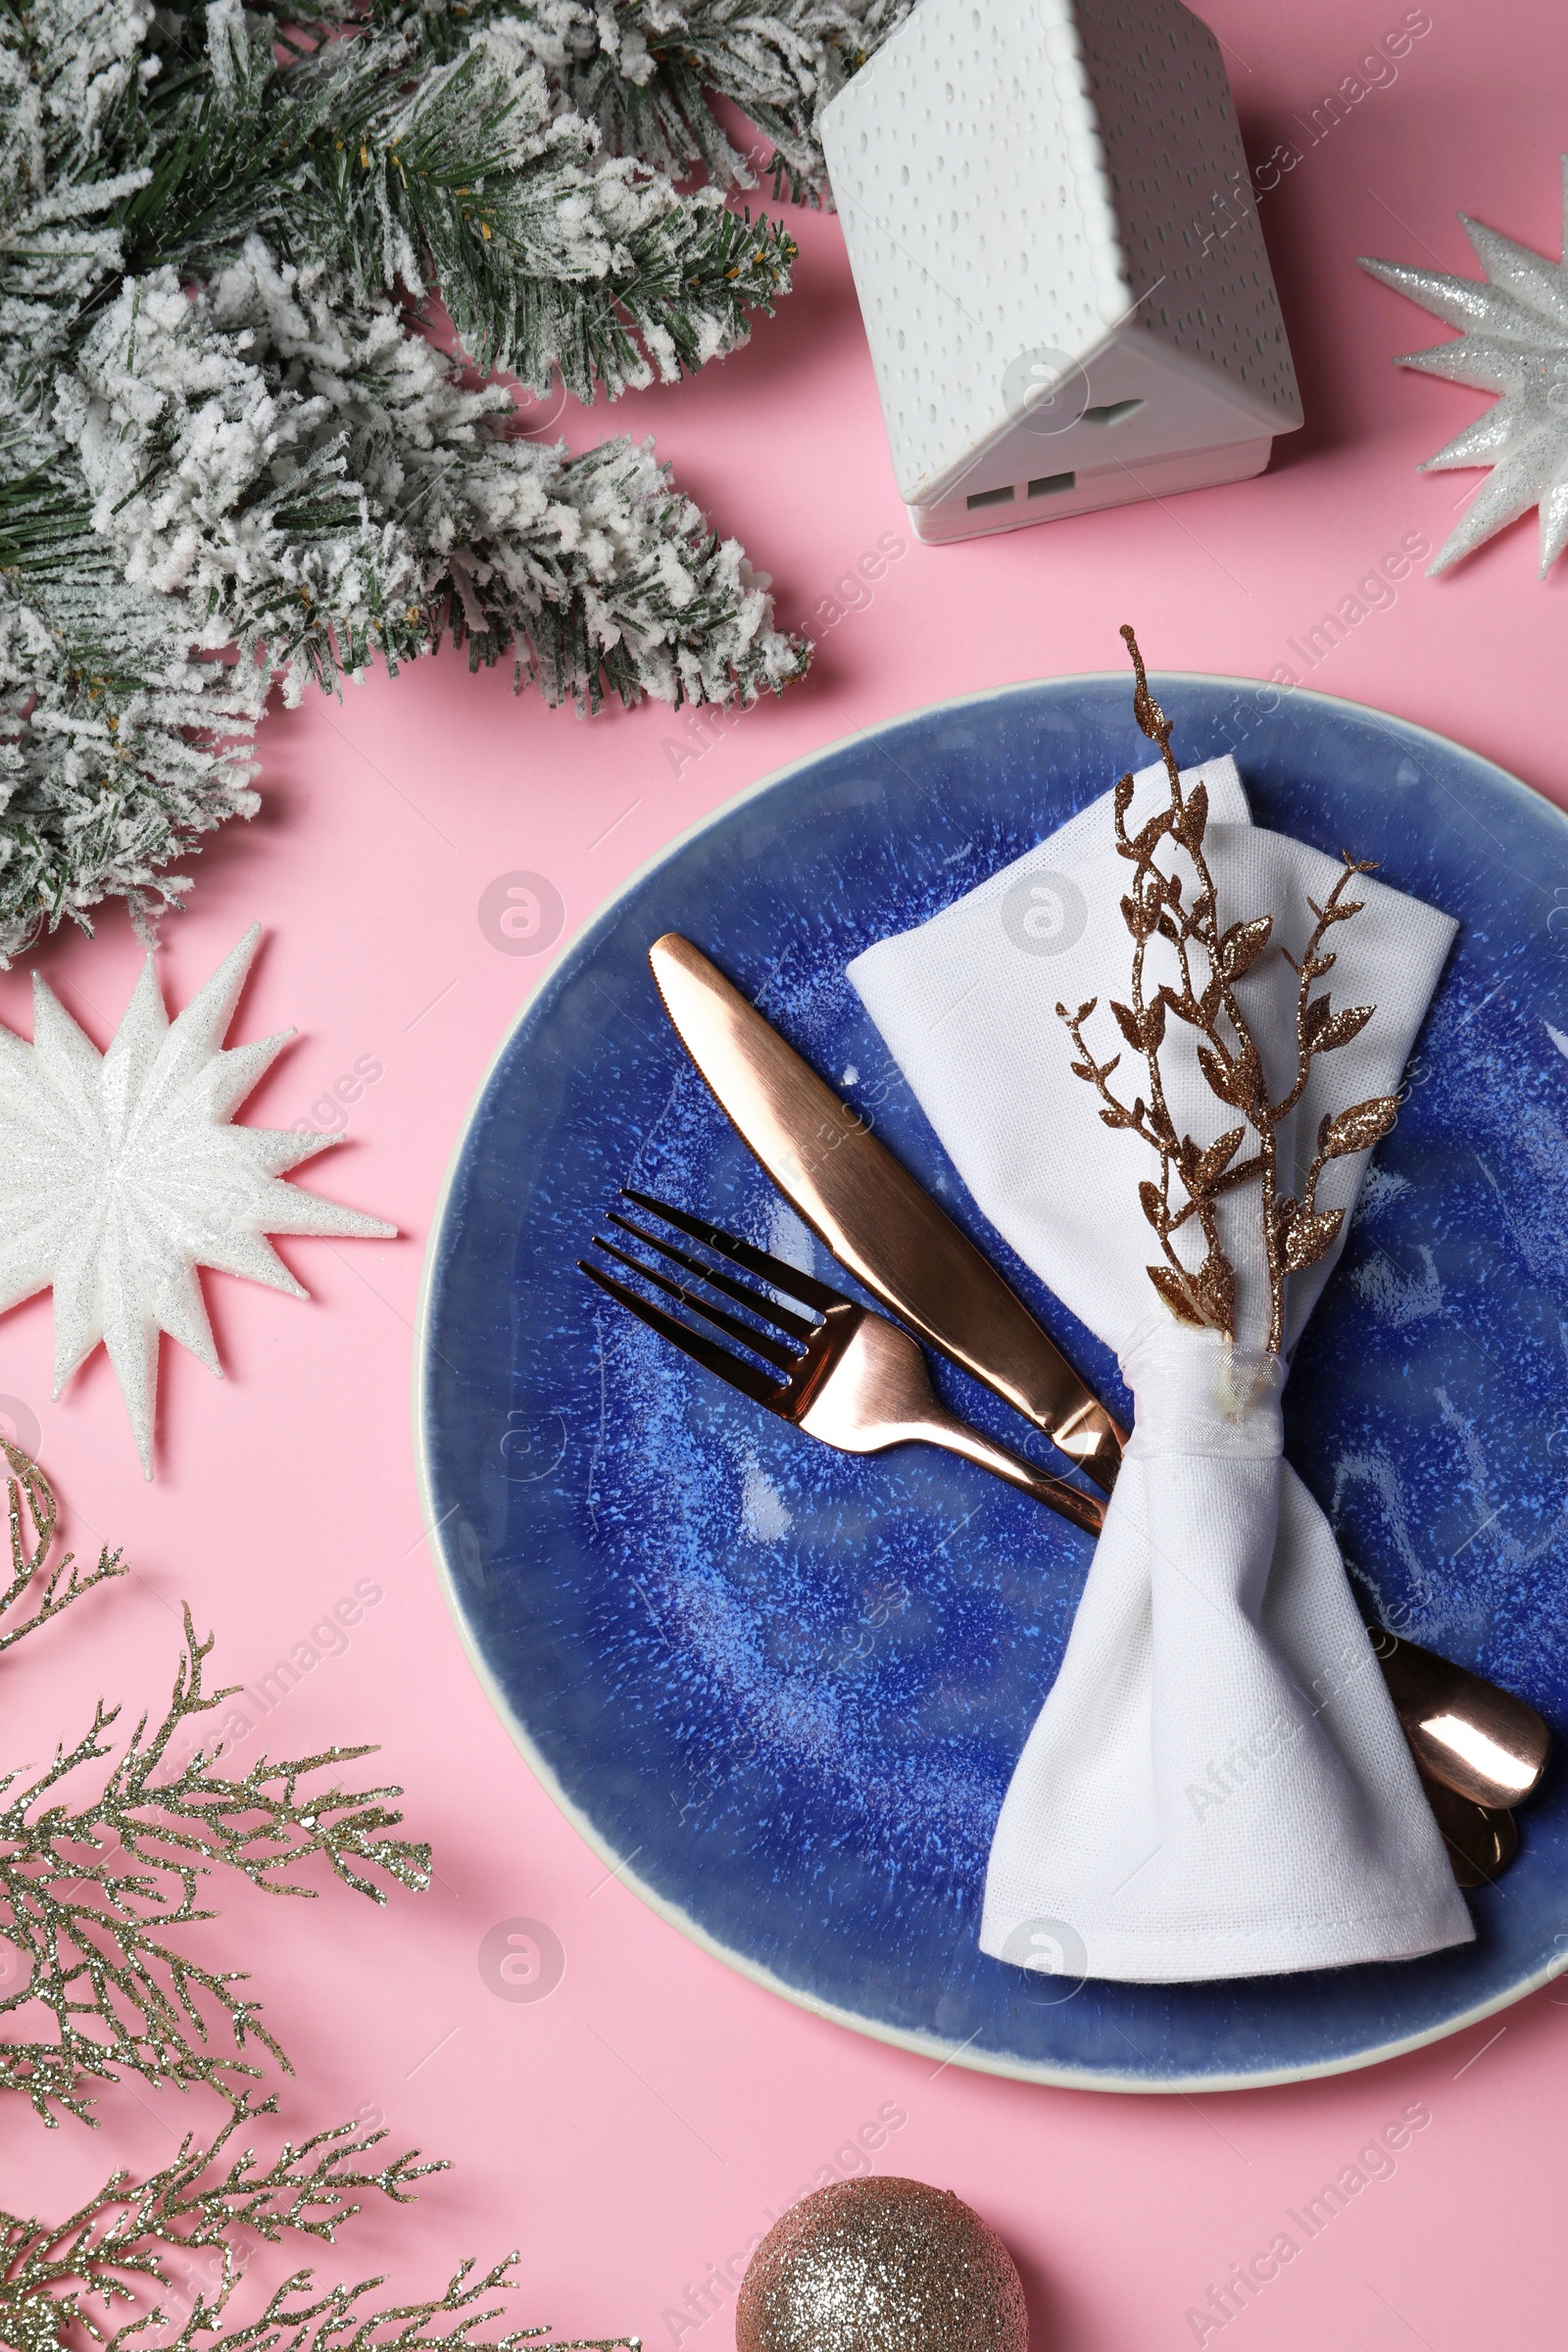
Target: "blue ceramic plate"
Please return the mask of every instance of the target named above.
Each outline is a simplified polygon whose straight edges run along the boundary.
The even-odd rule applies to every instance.
[[[425,1273],[419,1442],[452,1608],[487,1690],[538,1774],[587,1838],[662,1915],[747,1974],[816,2011],[892,2041],[1015,2077],[1131,2091],[1262,2084],[1354,2067],[1457,2030],[1545,1980],[1568,1954],[1568,1775],[1557,1773],[1522,1816],[1520,1859],[1476,1904],[1476,1945],[1411,1963],[1168,1988],[1031,1978],[977,1952],[987,1844],[1015,1757],[1056,1670],[1089,1559],[1090,1540],[982,1473],[926,1448],[857,1460],[810,1444],[690,1365],[590,1289],[572,1264],[623,1183],[666,1197],[794,1256],[808,1241],[689,1068],[653,992],[645,949],[675,928],[713,955],[988,1249],[1110,1404],[1128,1410],[1111,1359],[984,1227],[843,976],[859,950],[931,914],[1056,827],[1147,753],[1124,674],[1032,684],[921,711],[805,760],[717,813],[628,885],[561,957],[499,1053],[458,1151]],[[1415,1638],[1485,1672],[1568,1726],[1568,834],[1555,809],[1484,760],[1410,725],[1311,694],[1179,674],[1154,680],[1185,764],[1234,749],[1257,821],[1379,860],[1384,878],[1459,917],[1461,936],[1411,1069],[1408,1104],[1376,1161],[1348,1247],[1300,1349],[1287,1396],[1289,1453],[1333,1518],[1351,1568],[1385,1611],[1403,1603]],[[951,1402],[1011,1444],[1051,1450],[961,1374],[941,1376]]]

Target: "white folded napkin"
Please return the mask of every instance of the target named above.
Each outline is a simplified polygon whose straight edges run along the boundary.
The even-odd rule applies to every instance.
[[[1221,1979],[1416,1956],[1474,1936],[1325,1516],[1281,1454],[1281,1359],[1267,1354],[1268,1290],[1256,1182],[1224,1198],[1220,1237],[1237,1269],[1237,1342],[1177,1322],[1147,1277],[1160,1250],[1139,1204],[1139,1180],[1159,1174],[1153,1147],[1102,1123],[1096,1090],[1070,1073],[1076,1054],[1055,1006],[1100,1000],[1086,1032],[1102,1062],[1120,1045],[1108,1002],[1128,999],[1132,944],[1119,909],[1133,868],[1116,853],[1110,794],[926,925],[862,954],[849,974],[980,1208],[1027,1264],[1117,1353],[1137,1406],[1135,1426],[1059,1672],[1016,1766],[993,1839],[980,1942],[985,1952],[1050,1973],[1147,1982]],[[1449,918],[1364,876],[1352,888],[1364,910],[1331,931],[1333,1004],[1378,1007],[1354,1041],[1314,1058],[1305,1095],[1279,1134],[1281,1181],[1299,1195],[1323,1114],[1395,1090],[1456,930]],[[1209,792],[1208,857],[1222,924],[1272,912],[1274,940],[1238,989],[1278,1102],[1296,1070],[1296,977],[1279,947],[1299,957],[1339,863],[1290,837],[1251,826],[1234,762],[1225,759],[1184,775]],[[1172,1019],[1161,1057],[1173,1119],[1203,1145],[1234,1122],[1198,1070],[1195,1033]],[[1365,1168],[1366,1152],[1328,1163],[1317,1205],[1347,1210],[1335,1248],[1288,1284],[1287,1349],[1298,1336],[1337,1255]],[[1162,766],[1138,777],[1129,831],[1168,801]],[[1127,1054],[1116,1084],[1143,1064]]]

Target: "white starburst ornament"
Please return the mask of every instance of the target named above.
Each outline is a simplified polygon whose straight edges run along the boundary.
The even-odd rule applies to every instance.
[[[1564,259],[1557,264],[1460,214],[1459,218],[1487,274],[1486,282],[1365,259],[1360,267],[1463,332],[1459,340],[1399,358],[1396,363],[1499,395],[1495,405],[1425,464],[1423,470],[1491,466],[1493,474],[1428,569],[1440,573],[1536,506],[1540,511],[1541,571],[1544,576],[1568,543],[1568,156],[1564,156]]]
[[[172,1025],[150,953],[118,1031],[102,1055],[36,973],[32,1044],[0,1025],[0,1310],[53,1288],[56,1394],[102,1340],[123,1395],[145,1475],[151,1478],[159,1338],[166,1331],[221,1377],[197,1268],[211,1267],[304,1298],[308,1296],[265,1239],[268,1234],[391,1238],[394,1225],[306,1194],[280,1178],[334,1139],[233,1125],[232,1117],[294,1031],[226,1052],[220,1045],[261,935],[256,925]]]

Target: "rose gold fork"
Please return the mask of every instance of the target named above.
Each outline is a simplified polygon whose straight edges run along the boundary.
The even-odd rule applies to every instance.
[[[1098,1535],[1106,1505],[995,1445],[940,1406],[931,1390],[920,1346],[910,1335],[829,1286],[700,1218],[626,1188],[620,1196],[726,1262],[717,1266],[613,1212],[608,1221],[617,1230],[746,1311],[747,1321],[600,1236],[594,1246],[709,1326],[696,1328],[595,1265],[577,1261],[588,1278],[690,1357],[760,1405],[841,1450],[869,1453],[907,1440],[934,1444],[973,1461]],[[1535,1711],[1467,1671],[1388,1634],[1374,1630],[1373,1643],[1461,1886],[1491,1883],[1510,1862],[1518,1840],[1510,1807],[1538,1784],[1549,1749],[1550,1732]],[[727,1272],[736,1266],[812,1312],[812,1321]]]
[[[608,1223],[744,1311],[749,1321],[597,1234],[594,1247],[700,1320],[699,1328],[585,1259],[578,1269],[656,1332],[717,1377],[805,1433],[848,1453],[871,1453],[907,1441],[934,1445],[981,1466],[1095,1535],[1102,1524],[1105,1503],[1006,1450],[946,1410],[934,1396],[920,1344],[902,1328],[814,1278],[705,1221],[628,1188],[620,1196],[726,1263],[719,1267],[614,1212]],[[768,1287],[764,1292],[737,1279],[726,1267],[739,1267]]]

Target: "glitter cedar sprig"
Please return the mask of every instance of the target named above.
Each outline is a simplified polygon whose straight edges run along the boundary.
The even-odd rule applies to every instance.
[[[100,1700],[89,1727],[39,1770],[22,1764],[0,1774],[0,2018],[24,2025],[19,2037],[0,2039],[0,2090],[22,2091],[48,2124],[60,2110],[92,2122],[89,2086],[132,2072],[154,2086],[209,2084],[239,2105],[261,2071],[252,2048],[290,2070],[284,2054],[241,1990],[246,1972],[201,1967],[169,1935],[214,1915],[197,1901],[204,1881],[220,1865],[275,1893],[315,1894],[293,1881],[301,1865],[318,1858],[342,1882],[381,1903],[386,1880],[416,1890],[428,1885],[429,1849],[391,1835],[403,1817],[388,1805],[403,1792],[391,1786],[346,1791],[331,1774],[374,1749],[342,1746],[275,1764],[261,1756],[242,1779],[218,1774],[198,1736],[182,1762],[172,1746],[233,1692],[205,1689],[203,1669],[213,1642],[198,1640],[187,1608],[184,1642],[168,1706],[156,1724],[143,1714],[118,1753],[110,1736],[122,1710]],[[5,1444],[14,1567],[5,1606],[23,1605],[54,1537],[54,1494],[36,1465]],[[29,1631],[121,1568],[108,1554],[89,1577],[68,1576],[69,1560],[46,1578],[20,1632]],[[79,1774],[112,1757],[94,1794],[75,1797]]]
[[[1131,836],[1125,824],[1135,788],[1130,772],[1114,788],[1116,846],[1135,870],[1120,909],[1134,944],[1129,1004],[1113,1001],[1109,1007],[1126,1044],[1147,1065],[1149,1094],[1125,1102],[1109,1087],[1121,1054],[1101,1063],[1082,1033],[1099,1001],[1057,1008],[1079,1054],[1073,1073],[1097,1088],[1105,1124],[1134,1131],[1159,1155],[1159,1180],[1140,1183],[1140,1203],[1160,1244],[1163,1262],[1147,1268],[1153,1287],[1179,1321],[1235,1336],[1236,1275],[1220,1238],[1219,1203],[1225,1196],[1257,1182],[1270,1301],[1267,1348],[1283,1347],[1286,1279],[1317,1261],[1337,1238],[1345,1210],[1318,1208],[1316,1191],[1328,1162],[1371,1147],[1393,1126],[1397,1098],[1375,1097],[1323,1119],[1299,1199],[1280,1190],[1279,1129],[1303,1095],[1314,1059],[1357,1037],[1376,1010],[1372,1004],[1334,1009],[1328,992],[1312,993],[1337,960],[1324,944],[1331,929],[1362,910],[1345,889],[1371,865],[1344,854],[1344,869],[1322,905],[1307,901],[1316,922],[1299,962],[1279,948],[1298,979],[1296,1019],[1297,1064],[1291,1086],[1276,1100],[1237,990],[1271,944],[1274,917],[1267,912],[1222,926],[1204,848],[1208,796],[1200,783],[1185,791],[1170,745],[1171,723],[1151,694],[1134,631],[1122,626],[1135,670],[1135,713],[1141,730],[1159,747],[1169,784],[1170,802]],[[1212,1095],[1242,1119],[1205,1145],[1178,1130],[1169,1109],[1159,1059],[1170,1018],[1198,1032],[1198,1060]],[[1146,989],[1146,958],[1155,936],[1173,948],[1181,982]],[[1177,1235],[1195,1227],[1205,1249],[1200,1264],[1190,1267],[1177,1248]],[[1168,842],[1172,862],[1161,867],[1156,853]]]
[[[171,2162],[138,2181],[119,2170],[81,2205],[59,2222],[0,2212],[0,2332],[9,2342],[23,2314],[20,2336],[54,2344],[67,2327],[77,2326],[97,2343],[108,2340],[107,2321],[118,2303],[143,2308],[141,2328],[178,2326],[201,2295],[210,2319],[221,2309],[246,2266],[247,2232],[276,2244],[287,2230],[333,2244],[338,2227],[360,2211],[359,2194],[373,2189],[396,2203],[411,2202],[413,2181],[447,2167],[407,2153],[372,2169],[365,2161],[387,2133],[349,2123],[320,2131],[264,2163],[252,2147],[226,2153],[237,2127],[272,2111],[271,2101],[233,2112],[209,2144],[188,2133]],[[149,2303],[161,2297],[156,2320]]]
[[[10,1580],[0,1593],[0,1654],[101,1584],[128,1573],[120,1552],[103,1549],[95,1568],[83,1574],[71,1551],[63,1554],[45,1574],[40,1574],[54,1546],[57,1519],[57,1500],[37,1465],[21,1450],[0,1440],[11,1475],[7,1483],[9,1531],[12,1568]],[[27,1604],[12,1623],[7,1619],[25,1599]]]
[[[246,2269],[251,2236],[275,2244],[290,2230],[335,2245],[337,2229],[360,2212],[359,2194],[372,2190],[399,2204],[412,2202],[411,2183],[446,2166],[405,2154],[376,2167],[366,2162],[386,2132],[343,2124],[285,2146],[269,2164],[248,2147],[231,2157],[224,2150],[242,2116],[237,2111],[208,2146],[188,2136],[172,2162],[137,2182],[121,2171],[60,2223],[0,2212],[0,2339],[22,2352],[52,2352],[78,2333],[117,2352],[132,2338],[167,2329],[166,2352],[194,2352],[199,2341],[215,2352],[507,2352],[529,2343],[543,2352],[637,2352],[636,2337],[543,2347],[549,2329],[529,2328],[487,2339],[477,2332],[499,2315],[500,2307],[479,2308],[486,2296],[511,2287],[515,2253],[476,2278],[472,2262],[460,2266],[441,2296],[399,2306],[366,2307],[379,2278],[318,2289],[311,2269],[298,2271],[270,2295],[257,2317],[234,2328],[220,2328],[226,2305]],[[111,2328],[115,2307],[129,2305],[136,2315]],[[246,2121],[270,2110],[266,2106],[242,2111]]]

